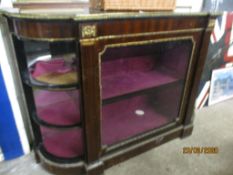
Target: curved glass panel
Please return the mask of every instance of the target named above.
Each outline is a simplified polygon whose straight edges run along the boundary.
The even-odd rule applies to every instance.
[[[27,59],[27,63],[30,75],[30,79],[33,81],[34,80],[44,84],[57,85],[76,84],[78,81],[77,66],[78,68],[78,60],[75,53],[75,42],[58,42],[52,43],[39,41],[25,41],[24,43],[26,54]]]

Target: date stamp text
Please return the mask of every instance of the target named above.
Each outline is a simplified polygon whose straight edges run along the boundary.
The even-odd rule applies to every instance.
[[[183,150],[183,154],[218,154],[219,152],[219,148],[217,147],[184,147]]]

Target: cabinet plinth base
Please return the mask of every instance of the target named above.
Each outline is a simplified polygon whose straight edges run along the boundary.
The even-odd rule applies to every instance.
[[[192,125],[184,126],[184,127],[183,131],[181,135],[182,140],[183,139],[191,135],[193,130],[193,125],[191,124]]]
[[[107,169],[116,164],[131,158],[135,156],[160,145],[176,138],[180,138],[182,139],[187,137],[192,134],[193,127],[192,123],[191,125],[185,126],[181,126],[161,135],[155,135],[130,147],[126,148],[124,147],[120,148],[115,151],[111,152],[106,152],[100,160],[89,164],[84,163],[86,162],[81,161],[77,163],[64,164],[60,163],[55,163],[52,161],[48,159],[38,150],[34,155],[38,155],[38,158],[45,169],[53,173],[60,175],[102,175],[104,174],[104,170]]]
[[[91,164],[86,167],[86,175],[104,175],[104,165],[102,161],[99,161],[95,162]]]

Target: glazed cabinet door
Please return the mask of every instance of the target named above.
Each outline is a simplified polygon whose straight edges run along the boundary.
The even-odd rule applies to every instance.
[[[183,126],[190,90],[195,65],[197,61],[198,52],[204,30],[203,28],[188,30],[173,30],[170,32],[144,32],[133,34],[132,33],[119,35],[100,36],[95,38],[85,38],[80,40],[81,57],[82,67],[85,111],[88,111],[85,117],[87,129],[89,134],[85,137],[90,139],[90,143],[96,143],[94,149],[88,148],[95,153],[89,156],[97,159],[100,154],[134,143],[138,143],[144,138],[168,131],[179,126]],[[113,33],[121,33],[120,25],[118,29],[112,29]],[[96,30],[100,33],[104,35],[100,24]],[[111,33],[111,26],[107,32]]]
[[[159,32],[147,32],[142,30],[130,32],[125,32],[133,28],[122,26],[107,31],[108,35],[104,33],[102,24],[96,24],[96,32],[103,35],[90,38],[84,38],[80,40],[81,57],[83,78],[84,100],[85,111],[88,111],[85,117],[88,129],[90,133],[85,137],[90,138],[90,143],[97,143],[94,149],[90,148],[93,152],[89,155],[93,161],[98,156],[134,143],[138,143],[145,138],[152,137],[183,125],[185,117],[187,102],[189,98],[192,79],[195,65],[196,66],[199,47],[204,30],[201,28],[195,29],[163,31]],[[89,25],[90,29],[94,26]]]
[[[106,44],[104,50],[100,53],[99,58],[101,62],[101,83],[102,87],[101,92],[102,108],[101,139],[103,145],[113,145],[147,132],[163,127],[169,124],[178,122],[180,119],[180,110],[182,105],[187,73],[194,49],[194,44],[192,39],[188,37],[178,37],[176,38],[161,38],[153,40],[146,40],[134,42],[127,42],[112,44]]]

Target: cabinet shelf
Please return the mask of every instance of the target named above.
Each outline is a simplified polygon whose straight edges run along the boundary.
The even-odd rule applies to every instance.
[[[129,97],[110,104],[104,105],[102,109],[102,134],[103,132],[102,141],[103,145],[111,145],[120,142],[137,135],[152,130],[157,129],[165,125],[175,121],[179,114],[178,114],[180,103],[180,99],[173,96],[174,95],[180,96],[182,93],[181,83],[177,83],[165,88],[160,88],[159,91],[152,90],[136,96]]]
[[[152,88],[147,88],[140,90],[121,95],[114,97],[106,99],[103,100],[102,103],[104,105],[110,104],[115,102],[129,98],[136,96],[143,95],[154,91],[158,91],[164,88],[170,88],[175,86],[179,84],[181,84],[185,81],[181,79],[179,80],[173,81],[168,83],[157,86],[151,87]]]
[[[63,90],[70,90],[79,89],[79,83],[65,84],[61,85],[49,84],[45,83],[35,80],[30,76],[26,73],[24,73],[24,83],[31,87],[39,89],[50,90],[56,90],[54,91]]]
[[[154,88],[177,82],[180,80],[176,77],[172,76],[165,71],[153,70],[154,71],[142,72],[130,72],[123,74],[116,74],[109,76],[103,76],[102,81],[102,90],[103,100],[105,101],[121,96],[127,96],[127,94],[139,93],[145,90]]]
[[[102,138],[102,144],[107,145],[111,145],[127,139],[137,135],[153,129],[158,128],[170,122],[168,118],[157,111],[155,105],[149,105],[147,106],[142,103],[146,103],[146,98],[138,96],[140,97],[133,97],[133,98],[117,102],[103,107],[102,114],[103,115],[102,130],[103,135]],[[120,113],[119,111],[120,108]]]
[[[66,48],[65,51],[64,51],[61,45],[55,45],[56,50],[61,50],[61,54],[60,52],[59,55],[55,56],[49,53],[53,51],[42,53],[44,54],[35,52],[34,54],[28,54],[27,58],[28,64],[27,62],[27,67],[28,71],[25,70],[24,76],[26,81],[25,82],[31,86],[34,87],[44,89],[54,90],[71,89],[79,88],[78,81],[78,75],[76,65],[77,59],[74,53],[70,52],[71,53],[66,53]],[[40,43],[42,46],[38,45],[38,43],[33,43],[33,49],[37,48],[38,47],[42,47],[45,43]],[[63,48],[65,44],[63,42]]]

